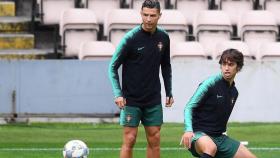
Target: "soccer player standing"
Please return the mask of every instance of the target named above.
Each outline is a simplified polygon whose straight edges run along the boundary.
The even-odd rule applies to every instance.
[[[174,101],[172,96],[170,53],[170,42],[168,34],[162,29],[156,26],[161,15],[160,4],[157,0],[145,0],[142,5],[141,12],[142,24],[129,31],[123,38],[117,48],[112,58],[109,68],[109,74],[115,97],[115,102],[120,109],[121,107],[120,123],[123,127],[123,142],[120,154],[120,158],[131,158],[134,144],[135,144],[138,131],[138,127],[140,122],[144,125],[147,139],[147,158],[160,158],[160,131],[163,120],[161,97],[161,85],[159,77],[159,69],[161,68],[166,94],[166,106],[171,106]],[[122,87],[120,84],[118,70],[122,64]]]
[[[184,115],[185,131],[184,135],[182,137],[182,141],[185,147],[189,149],[193,156],[203,158],[256,158],[246,147],[239,142],[223,134],[226,130],[227,123],[238,96],[238,92],[235,86],[234,79],[236,75],[243,67],[243,54],[235,49],[229,49],[224,51],[219,61],[221,73],[211,77],[201,83],[196,91],[185,107]]]

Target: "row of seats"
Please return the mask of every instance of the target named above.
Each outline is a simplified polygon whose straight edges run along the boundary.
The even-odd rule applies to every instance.
[[[249,11],[244,13],[240,19],[238,26],[238,34],[241,38],[241,41],[243,41],[249,46],[250,52],[256,53],[258,46],[264,43],[269,42],[274,42],[278,40],[278,27],[275,19],[273,15],[268,11]],[[209,54],[214,51],[215,45],[221,41],[230,40],[232,36],[231,36],[233,32],[231,23],[227,16],[228,15],[221,11],[203,11],[198,14],[194,27],[194,32],[196,36],[198,41],[203,44],[206,49],[206,52]]]
[[[257,9],[254,4],[261,3],[256,5],[261,5],[263,10],[267,10],[271,12],[275,15],[278,25],[280,24],[280,17],[278,16],[280,12],[279,8],[280,6],[280,1],[276,0],[258,0],[201,0],[159,0],[161,4],[164,9],[172,8],[181,12],[185,17],[188,24],[192,26],[194,19],[199,11],[211,9],[216,9],[224,11],[228,14],[233,25],[237,25],[238,20],[243,13],[250,10]],[[74,8],[80,6],[87,8],[94,11],[96,15],[98,24],[104,24],[104,21],[106,13],[107,12],[113,9],[128,8],[136,9],[139,13],[143,0],[36,0],[39,7],[39,15],[41,15],[41,19],[42,23],[47,24],[59,24],[59,13],[67,9]],[[77,5],[77,1],[84,5]],[[214,5],[215,7],[210,7]]]
[[[39,13],[38,14],[42,23],[42,24],[47,25],[59,24],[60,16],[60,15],[64,10],[83,7],[81,8],[87,8],[95,12],[98,24],[104,24],[104,20],[107,12],[114,9],[127,8],[128,3],[134,7],[132,8],[137,8],[140,3],[141,5],[142,1],[143,0],[90,0],[37,0],[38,11]],[[166,3],[161,4],[164,6],[165,4]]]
[[[63,12],[60,21],[59,33],[61,37],[61,45],[63,46],[65,55],[68,56],[75,56],[78,52],[79,44],[86,41],[97,40],[97,36],[99,29],[96,16],[95,16],[94,12],[88,9],[68,9]],[[110,41],[116,46],[127,31],[140,24],[141,20],[139,13],[134,10],[130,9],[114,9],[107,15],[106,20],[104,27],[104,35],[108,37],[108,41]],[[185,41],[187,34],[187,25],[185,20],[182,14],[178,11],[164,10],[164,15],[159,22],[159,23],[164,29],[168,31],[172,42],[179,41]]]
[[[97,40],[97,35],[99,31],[99,27],[95,13],[91,10],[87,9],[68,9],[63,12],[60,21],[60,28],[61,44],[64,49],[65,56],[76,56],[78,53],[79,44],[86,41],[92,41]],[[206,54],[210,55],[214,52],[216,44],[224,41],[231,40],[233,31],[231,23],[226,13],[222,11],[208,11],[199,12],[194,24],[194,34],[198,42],[202,44],[205,49]],[[241,39],[243,41],[249,46],[250,52],[256,54],[258,46],[264,43],[277,41],[278,34],[278,29],[274,16],[268,11],[249,11],[244,14],[241,19],[238,28]],[[112,9],[105,18],[104,31],[104,35],[108,37],[107,39],[115,46],[117,46],[121,39],[127,31],[140,24],[142,20],[137,11],[130,9]],[[181,12],[174,10],[164,10],[158,24],[168,32],[170,37],[171,45],[181,42],[187,41],[188,29],[186,20]]]
[[[202,60],[209,59],[218,60],[223,51],[227,49],[232,48],[237,49],[243,53],[245,60],[252,60],[256,59],[262,61],[271,61],[280,60],[280,42],[274,42],[266,43],[262,45],[258,48],[258,54],[253,54],[251,53],[247,44],[241,41],[225,41],[217,44],[213,53],[210,57],[206,54],[205,50],[202,44],[194,41],[195,42],[179,42],[171,46],[171,59],[177,61],[181,59],[185,61],[189,59],[191,60],[198,59]],[[112,56],[115,51],[115,46],[111,43],[107,41],[89,41],[81,44],[78,56],[80,60],[109,60]]]

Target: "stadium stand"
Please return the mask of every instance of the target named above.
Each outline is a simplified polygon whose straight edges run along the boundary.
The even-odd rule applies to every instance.
[[[265,10],[269,11],[274,14],[274,16],[276,19],[277,24],[280,25],[280,15],[279,17],[280,13],[280,1],[276,0],[264,0],[264,5],[263,3],[264,10]]]
[[[221,11],[216,11],[213,10],[209,11],[203,11],[199,12],[195,20],[194,25],[194,34],[199,42],[204,46],[205,51],[208,56],[212,56],[213,51],[215,51],[215,48],[216,44],[222,41],[230,40],[231,38],[232,30],[232,26],[230,22],[230,20],[228,16],[225,12]]]
[[[67,57],[77,57],[79,52],[80,44],[87,41],[92,41],[97,40],[97,36],[99,28],[94,12],[88,9],[82,8],[80,9],[71,9],[65,10],[62,14],[60,22],[60,27],[61,43],[63,47],[64,56]]]
[[[111,10],[116,9],[129,8],[129,6],[126,1],[127,0],[83,0],[85,5],[84,6],[89,9],[94,11],[97,17],[97,23],[98,21],[100,32],[99,30],[98,39],[101,40],[107,40],[107,38],[104,34],[104,25],[106,17],[109,13]]]
[[[111,43],[107,41],[89,41],[89,42],[82,43],[79,52],[79,59],[82,60],[99,60],[97,61],[104,60],[110,60],[115,50],[115,46]]]
[[[256,56],[251,54],[249,50],[249,48],[247,44],[245,42],[241,41],[225,41],[223,42],[217,43],[216,48],[216,49],[213,54],[212,57],[212,58],[216,60],[219,59],[223,51],[230,48],[239,50],[240,51],[243,53],[245,61],[246,60],[251,60],[256,59]]]
[[[110,11],[114,9],[120,9],[121,7],[121,1],[119,0],[86,0],[86,8],[90,9],[91,10],[95,13],[97,18],[97,22],[100,24],[104,24],[104,21],[105,17],[108,13]]]
[[[141,23],[141,18],[140,14],[136,10],[130,9],[112,9],[108,14],[108,15],[105,20],[104,27],[104,35],[108,37],[108,41],[112,42],[115,46],[117,46],[124,35],[127,31],[133,28]]]
[[[166,9],[175,9],[175,6],[176,0],[165,0],[167,1],[167,5],[168,5]]]
[[[163,28],[168,32],[170,38],[170,42],[171,44],[174,43],[185,41],[188,34],[187,23],[187,22],[184,16],[180,11],[174,10],[162,10],[162,15],[160,19],[159,20],[158,25]],[[174,18],[175,17],[177,18]]]
[[[60,19],[60,15],[61,15],[63,11],[71,8],[75,8],[75,0],[37,0],[37,2],[39,6],[39,13],[41,20],[41,22],[45,25],[59,24]]]
[[[171,57],[172,61],[176,60],[190,60],[199,59],[199,60],[203,59],[207,59],[207,55],[206,55],[203,47],[199,42],[195,41],[190,41],[192,42],[178,42],[175,44],[171,46]]]
[[[60,39],[59,34],[59,26],[61,15],[65,10],[76,8],[80,5],[76,3],[80,1],[78,0],[37,0],[36,3],[36,8],[32,8],[35,10],[34,17],[36,14],[36,17],[40,19],[39,20],[40,23],[36,25],[37,29],[42,31],[40,33],[43,35],[38,35],[38,38],[43,38],[41,39],[45,40],[49,42],[43,42],[40,47],[52,47],[53,51],[56,55],[58,58],[58,52]],[[52,45],[48,46],[50,42],[48,41],[52,41]],[[47,35],[45,34],[49,34],[47,37],[49,38],[43,37]],[[49,36],[51,35],[52,37]]]
[[[189,33],[193,34],[193,24],[194,20],[197,15],[197,13],[201,11],[206,10],[209,8],[209,4],[210,5],[208,0],[176,0],[175,3],[175,9],[176,9],[182,13],[186,19],[188,26]]]
[[[1,45],[0,54],[40,54],[55,53],[61,53],[66,57],[78,57],[80,45],[76,43],[82,43],[85,41],[103,41],[107,40],[116,46],[126,32],[141,23],[141,17],[139,13],[142,1],[138,0],[31,0],[26,4],[27,1],[21,2],[10,0],[8,1],[1,1],[3,8],[0,14],[2,32],[10,32],[0,35]],[[160,0],[162,7],[162,16],[158,24],[167,31],[170,37],[172,45],[178,42],[183,43],[190,40],[192,36],[202,45],[205,53],[210,57],[216,58],[215,51],[218,43],[234,39],[235,35],[235,28],[230,26],[237,24],[237,34],[241,41],[235,41],[236,45],[244,43],[248,46],[253,57],[257,57],[259,48],[258,47],[264,42],[274,42],[278,40],[279,34],[279,19],[277,20],[279,2],[275,0],[238,0],[234,1],[230,0],[221,0],[217,1],[209,0]],[[95,20],[87,21],[87,24],[78,21],[84,19],[78,16],[76,20],[71,18],[65,19],[60,21],[61,16],[57,15],[82,7],[91,10],[91,14],[95,13]],[[16,17],[16,14],[28,15],[26,8],[31,8],[32,12],[38,10],[38,13],[28,13],[33,17]],[[12,42],[7,43],[7,41],[25,41],[20,44],[16,44]],[[238,21],[238,15],[239,17],[244,10],[245,14]],[[35,20],[35,29],[32,18],[39,16]],[[50,49],[49,46],[54,47],[53,53]],[[74,23],[63,26],[63,23]],[[257,4],[264,8],[256,8]],[[264,10],[251,11],[254,9],[262,9]],[[29,4],[35,2],[36,6]],[[49,43],[54,41],[54,46]],[[238,10],[240,15],[234,12]],[[48,50],[40,49],[47,47]],[[16,3],[20,3],[18,8]],[[91,27],[89,23],[94,23]],[[54,27],[54,29],[49,29],[49,27]],[[50,38],[57,35],[54,39]],[[9,7],[8,11],[4,9]],[[22,9],[19,13],[18,9]],[[57,56],[58,60],[61,57]]]
[[[239,20],[243,13],[248,11],[253,10],[254,3],[253,0],[220,0],[216,1],[218,2],[219,9],[227,13],[230,18],[232,26],[233,25],[237,25]]]
[[[260,46],[258,52],[258,59],[262,61],[273,61],[277,60],[280,61],[280,42],[268,42],[270,43],[265,43]]]
[[[251,53],[256,55],[259,48],[258,47],[263,43],[277,41],[277,38],[278,30],[276,21],[272,13],[268,11],[249,11],[245,13],[244,13],[241,19],[240,18],[239,30],[242,41],[244,41],[249,47]]]
[[[15,10],[15,2],[7,1],[1,1],[0,9],[1,8],[0,16],[15,16],[16,11]]]
[[[29,1],[24,3],[24,5],[22,1],[0,1],[0,59],[33,59],[40,58],[46,54],[46,50],[41,50],[35,49],[35,37],[33,23],[34,18],[30,17],[33,15],[33,11],[32,7],[35,2]],[[16,6],[26,7],[26,10]]]

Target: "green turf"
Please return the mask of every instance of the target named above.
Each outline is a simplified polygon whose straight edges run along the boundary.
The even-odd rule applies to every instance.
[[[117,124],[85,124],[63,123],[33,123],[29,124],[18,124],[0,125],[0,158],[62,158],[62,148],[67,141],[74,139],[79,139],[84,141],[91,149],[89,158],[115,158],[119,157],[119,151],[116,149],[120,147],[122,139],[122,128]],[[259,148],[268,147],[266,148],[280,147],[280,123],[230,123],[228,127],[228,135],[238,140],[249,141],[249,148]],[[164,150],[160,153],[162,158],[192,158],[189,152],[180,148],[179,144],[180,138],[183,133],[183,124],[163,124],[161,136],[162,138],[161,146]],[[146,145],[146,140],[144,131],[142,126],[140,126],[137,142],[135,148],[139,150],[134,151],[134,157],[139,158],[145,158],[145,152],[143,149]],[[280,154],[280,150],[275,150],[271,151],[265,150],[252,150],[259,158],[277,158]],[[42,150],[28,151],[17,149],[30,149],[32,148],[38,148]],[[114,151],[102,150],[106,148],[113,148]],[[173,148],[167,151],[166,148]],[[43,150],[44,149],[51,149],[53,150]],[[103,149],[101,150],[94,150],[96,149]]]

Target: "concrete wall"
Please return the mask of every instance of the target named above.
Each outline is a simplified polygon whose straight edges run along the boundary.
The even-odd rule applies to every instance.
[[[81,114],[87,116],[91,116],[91,114],[112,114],[120,112],[113,102],[113,96],[110,83],[107,75],[108,61],[89,61],[67,60],[57,60],[0,61],[0,115],[8,114],[12,112],[12,93],[15,92],[16,96],[15,104],[17,113],[23,116],[34,115],[43,116],[47,114],[54,115]],[[252,62],[246,62],[243,69],[238,75],[236,79],[236,85],[239,91],[239,97],[231,117],[231,121],[237,121],[244,122],[248,121],[269,122],[280,121],[280,96],[279,92],[280,86],[280,61],[276,62],[260,62],[254,61]],[[164,122],[183,122],[183,111],[185,105],[196,89],[199,83],[209,76],[220,72],[219,66],[217,61],[203,60],[174,60],[172,61],[173,73],[173,92],[175,100],[174,108],[164,108]],[[162,92],[164,98],[164,92]]]
[[[231,116],[230,121],[249,122],[247,121],[258,122],[269,122],[280,121],[280,96],[279,92],[280,84],[280,62],[268,62],[246,61],[242,70],[236,77],[236,86],[239,91],[239,98],[238,98],[234,109]],[[193,94],[199,83],[211,75],[220,72],[218,61],[185,61],[175,62],[173,60],[173,89],[175,101],[174,107],[170,109],[164,108],[165,116],[164,120],[167,122],[183,122],[183,114],[184,108],[187,102]]]
[[[12,101],[11,96],[14,90],[16,93],[16,112],[20,114],[91,114],[113,114],[119,112],[118,108],[114,104],[113,99],[113,95],[111,91],[111,86],[107,76],[108,62],[96,62],[72,60],[43,60],[39,61],[0,61],[0,72],[1,76],[0,83],[0,113],[4,113],[11,112]]]

